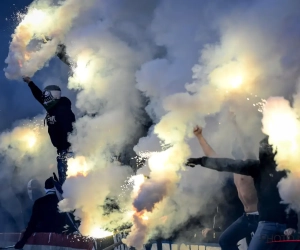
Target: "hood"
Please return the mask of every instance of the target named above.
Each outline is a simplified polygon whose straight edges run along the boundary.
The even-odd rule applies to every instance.
[[[260,162],[264,165],[275,165],[272,163],[275,163],[275,158],[276,152],[273,147],[269,142],[269,137],[267,136],[262,140],[260,141],[259,152],[259,158]]]

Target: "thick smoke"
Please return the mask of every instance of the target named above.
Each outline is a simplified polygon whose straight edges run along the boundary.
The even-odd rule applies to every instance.
[[[5,62],[9,65],[5,70],[5,74],[8,79],[20,79],[24,76],[32,76],[48,62],[52,58],[56,51],[57,47],[63,40],[66,33],[70,29],[75,18],[86,8],[91,6],[96,1],[92,0],[88,1],[72,0],[67,0],[56,5],[51,0],[38,0],[40,1],[35,1],[29,6],[27,14],[20,14],[21,21],[14,32],[10,46],[9,54]],[[37,45],[37,41],[41,42]],[[51,40],[47,42],[50,37]]]
[[[13,218],[17,224],[17,230],[24,230],[26,225],[25,226],[22,211],[22,205],[15,195],[15,193],[20,193],[24,192],[28,182],[32,177],[43,183],[45,178],[51,176],[54,169],[53,160],[52,160],[55,156],[55,150],[49,150],[50,144],[46,130],[43,125],[43,117],[39,116],[31,120],[24,120],[17,123],[15,128],[4,132],[0,136],[0,145],[1,173],[0,177],[1,183],[0,201],[1,205]]]
[[[288,170],[288,178],[282,179],[279,185],[279,190],[282,198],[285,202],[298,211],[300,211],[300,205],[299,194],[300,188],[298,183],[300,178],[299,165],[300,161],[298,156],[300,152],[300,144],[299,146],[300,133],[299,110],[295,107],[293,108],[288,101],[281,97],[275,97],[268,99],[264,107],[262,124],[263,122],[263,132],[269,135],[269,141],[273,146],[277,153],[276,154],[275,159],[278,165],[278,170]]]
[[[151,142],[155,141],[155,135],[160,140],[172,147],[183,146],[186,138],[190,136],[192,126],[198,123],[205,125],[204,118],[208,115],[232,111],[237,115],[237,122],[244,134],[253,138],[253,151],[258,151],[258,142],[262,136],[260,128],[260,115],[262,100],[271,95],[289,95],[293,89],[297,73],[296,66],[290,64],[293,59],[297,39],[291,34],[286,32],[286,27],[295,27],[299,12],[294,8],[300,4],[296,1],[255,1],[251,3],[231,2],[236,5],[228,5],[226,11],[218,11],[222,6],[212,4],[208,6],[198,1],[199,9],[193,0],[187,3],[163,1],[157,10],[152,26],[157,43],[166,47],[167,54],[165,58],[154,60],[143,65],[141,69],[137,74],[138,86],[151,100],[147,110],[151,116],[157,123],[148,140],[144,138],[136,148],[137,153],[140,149],[147,150],[147,144],[152,149]],[[219,155],[231,156],[231,144],[235,138],[228,131],[230,125],[224,124],[221,119],[217,135],[213,134],[210,139],[218,146],[217,151]],[[187,218],[190,212],[188,208],[195,206],[193,198],[189,197],[188,201],[184,204],[184,208],[162,226],[166,232],[175,227],[174,222],[180,224]],[[182,159],[182,154],[171,154],[167,161],[177,162],[179,166],[174,165],[173,171],[179,170]],[[169,175],[164,173],[164,169],[152,170],[149,162],[152,172],[157,171],[169,181]],[[174,195],[178,196],[178,192],[167,193],[166,201]],[[197,48],[201,55],[196,63],[195,57]],[[183,150],[185,158],[190,154],[189,150]],[[168,23],[176,23],[173,29],[168,27]],[[203,28],[201,24],[204,19],[207,26]],[[136,246],[133,238],[130,245]],[[160,151],[162,147],[157,147],[154,151]],[[207,15],[201,15],[203,9]],[[203,20],[197,20],[197,16],[203,18]],[[189,28],[184,24],[189,21]],[[161,203],[169,204],[162,199]],[[188,92],[182,92],[185,87]],[[183,19],[179,15],[187,17]],[[171,182],[177,182],[176,178]],[[162,211],[163,206],[158,209]]]
[[[77,92],[76,106],[80,114],[70,139],[76,158],[69,162],[69,176],[63,188],[65,199],[60,205],[62,210],[76,209],[76,215],[82,219],[81,231],[85,234],[90,234],[99,227],[118,226],[124,221],[131,219],[134,225],[126,243],[139,249],[150,237],[160,234],[167,237],[191,216],[203,211],[203,207],[211,195],[221,187],[221,178],[218,173],[202,169],[184,169],[183,164],[191,154],[199,156],[197,143],[190,141],[193,126],[199,124],[203,126],[208,140],[219,155],[231,157],[232,144],[235,140],[235,132],[225,115],[231,110],[236,114],[238,124],[245,135],[252,138],[251,147],[258,152],[258,142],[261,138],[261,101],[273,95],[291,98],[299,72],[299,32],[298,27],[300,3],[296,0],[230,1],[166,0],[149,2],[112,0],[76,1],[67,0],[59,4],[44,0],[34,1],[13,35],[5,72],[8,79],[19,79],[24,75],[32,76],[54,56],[58,44],[65,43],[68,54],[74,63],[67,87]],[[141,139],[135,149],[138,155],[150,151],[146,168],[142,170],[150,177],[139,184],[130,197],[119,199],[120,205],[125,210],[133,210],[124,220],[120,220],[120,213],[116,212],[105,218],[103,208],[107,196],[115,197],[120,191],[120,187],[127,176],[133,174],[128,168],[111,162],[111,156],[120,154],[139,132],[146,119],[142,114],[145,109],[155,125],[149,130],[147,137]],[[35,25],[37,18],[41,19],[45,25]],[[147,108],[142,96],[140,92],[148,98]],[[44,43],[40,42],[48,37],[52,40]],[[295,107],[299,105],[295,96]]]

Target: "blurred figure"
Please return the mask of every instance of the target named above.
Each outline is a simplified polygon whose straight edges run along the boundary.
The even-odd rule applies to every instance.
[[[258,224],[257,199],[256,192],[253,180],[251,176],[247,176],[238,174],[234,174],[234,182],[236,186],[240,200],[243,204],[244,208],[244,214],[231,224],[221,235],[219,239],[219,243],[222,249],[223,250],[238,250],[237,244],[241,239],[246,238],[248,239],[247,242],[249,246],[251,238],[251,233],[254,234],[257,228]],[[206,156],[213,157],[217,157],[217,154],[215,152],[207,142],[202,133],[202,128],[197,125],[194,129],[194,133],[198,140]],[[234,120],[237,130],[238,130],[237,125]],[[249,156],[249,150],[247,150]],[[240,135],[240,133],[237,134]]]
[[[30,180],[27,185],[27,193],[30,200],[34,203],[35,201],[43,196],[42,188],[40,184],[37,180],[33,178],[33,179]]]
[[[24,77],[23,79],[28,85],[32,93],[35,98],[47,111],[47,115],[45,119],[47,122],[48,128],[48,132],[53,146],[57,148],[57,164],[60,185],[62,185],[66,179],[67,167],[67,159],[73,156],[73,154],[70,149],[71,145],[68,141],[68,136],[73,130],[73,124],[75,121],[75,116],[71,109],[71,101],[66,97],[61,97],[61,90],[58,86],[54,85],[48,86],[42,91],[37,87],[29,77]]]
[[[20,241],[15,244],[15,249],[22,249],[30,237],[34,232],[38,232],[49,233],[49,232],[56,233],[62,233],[66,224],[66,217],[65,213],[60,213],[58,209],[58,203],[59,201],[56,194],[56,190],[54,186],[54,181],[52,176],[45,181],[45,189],[46,195],[40,198],[35,201],[33,206],[31,218],[27,227]]]
[[[278,243],[274,242],[276,236],[285,234],[288,238],[293,237],[297,230],[298,219],[297,215],[293,210],[289,209],[288,205],[282,203],[277,186],[280,180],[286,177],[287,175],[286,171],[277,171],[276,169],[275,154],[272,145],[269,144],[268,137],[266,137],[260,142],[259,153],[259,160],[254,160],[250,159],[243,161],[224,158],[211,158],[209,157],[193,158],[188,159],[187,166],[194,167],[198,165],[219,171],[224,171],[238,174],[251,176],[253,178],[258,198],[259,224],[248,249],[251,250],[259,250],[282,249],[285,247],[285,243]]]

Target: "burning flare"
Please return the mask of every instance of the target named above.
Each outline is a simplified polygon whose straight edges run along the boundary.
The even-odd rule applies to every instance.
[[[68,178],[78,176],[78,175],[87,176],[87,175],[91,169],[91,167],[87,164],[86,159],[85,157],[81,156],[77,156],[76,158],[72,158],[68,159],[68,170],[67,174]]]
[[[94,238],[104,238],[110,236],[114,235],[113,234],[112,232],[106,231],[100,228],[96,227],[94,228],[93,228],[89,234],[89,236],[93,237]]]

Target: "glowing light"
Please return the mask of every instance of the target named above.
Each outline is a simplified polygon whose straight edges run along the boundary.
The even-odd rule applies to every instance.
[[[35,143],[36,145],[37,140],[35,136],[29,136],[28,139],[28,145],[30,148],[34,147]]]
[[[74,69],[74,74],[77,79],[82,83],[86,81],[87,81],[88,78],[90,74],[90,72],[87,66],[87,62],[84,60],[78,60],[75,68]]]
[[[23,63],[21,62],[28,61],[30,58],[30,53],[26,51],[25,50],[23,57],[24,57],[23,60],[18,60],[18,62],[21,69],[23,67]]]
[[[106,231],[100,228],[99,228],[96,227],[92,229],[90,234],[88,235],[94,238],[104,238],[110,236],[114,235],[113,234],[112,232]]]
[[[141,174],[140,175],[136,175],[131,177],[129,180],[129,182],[133,183],[133,196],[136,196],[138,192],[139,191],[141,186],[145,181],[145,176]]]
[[[164,150],[166,151],[157,152],[152,154],[149,159],[149,166],[151,170],[157,173],[162,172],[168,167],[170,167],[170,153],[172,153],[168,150]]]
[[[240,75],[239,75],[232,77],[232,79],[230,81],[232,89],[233,88],[237,88],[241,86],[243,82],[243,77]]]
[[[294,152],[298,147],[297,139],[299,135],[299,122],[296,114],[290,106],[287,100],[280,97],[275,98],[270,98],[264,106],[263,113],[264,116],[262,121],[263,123],[263,132],[270,135],[270,143],[278,147],[282,150],[287,151]]]
[[[34,146],[35,146],[37,142],[37,138],[34,132],[30,130],[28,130],[26,129],[23,133],[22,131],[21,138],[20,136],[21,141],[25,143],[26,147],[30,149],[34,148]]]
[[[87,176],[88,172],[89,172],[90,168],[87,163],[85,157],[81,156],[77,156],[79,157],[73,158],[68,159],[68,171],[67,173],[68,177],[72,177],[80,175]]]
[[[140,217],[145,221],[149,220],[149,217],[146,215],[144,214]]]
[[[34,25],[32,24],[38,25],[42,25],[43,21],[44,23],[45,21],[48,16],[48,14],[44,11],[39,9],[33,8],[35,9],[31,9],[25,17],[23,21],[23,23],[29,24]]]
[[[248,72],[248,68],[246,63],[241,61],[231,61],[215,69],[210,73],[209,77],[210,83],[219,89],[220,88],[221,88],[225,90],[235,89],[239,89],[241,86],[246,85],[248,86],[253,81],[253,77],[257,74],[254,71],[253,75]]]

